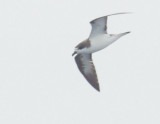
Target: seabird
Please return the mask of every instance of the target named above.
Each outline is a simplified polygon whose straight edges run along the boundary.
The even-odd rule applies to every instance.
[[[114,42],[115,41],[121,37],[131,32],[127,32],[116,34],[108,34],[107,31],[107,20],[108,16],[122,14],[127,14],[125,13],[115,13],[117,14],[112,14],[98,18],[95,19],[90,22],[92,29],[90,34],[88,38],[80,43],[76,46],[73,54],[72,55],[73,57],[76,53],[75,59],[76,65],[77,63],[78,68],[87,81],[98,91],[100,91],[99,83],[98,80],[95,67],[92,60],[92,53],[99,51],[103,49]]]

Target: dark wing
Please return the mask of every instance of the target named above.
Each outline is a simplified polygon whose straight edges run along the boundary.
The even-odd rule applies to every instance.
[[[91,32],[90,37],[95,35],[103,33],[107,33],[107,20],[108,16],[122,14],[128,14],[126,13],[114,13],[116,14],[112,14],[98,18],[95,19],[90,22],[90,23],[92,27],[92,28]]]
[[[96,72],[95,68],[93,63],[91,54],[78,54],[75,58],[76,63],[80,71],[89,83],[98,91],[100,91],[99,85]]]
[[[81,49],[90,47],[90,43],[89,39],[87,39],[78,44],[75,48],[79,49],[80,50]]]
[[[92,20],[90,23],[92,27],[92,28],[91,32],[90,37],[98,34],[107,33],[107,16],[103,16],[105,17],[102,17]]]

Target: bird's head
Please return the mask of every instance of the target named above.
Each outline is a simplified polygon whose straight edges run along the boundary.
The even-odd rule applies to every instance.
[[[74,51],[72,55],[73,56],[78,53],[75,51]]]

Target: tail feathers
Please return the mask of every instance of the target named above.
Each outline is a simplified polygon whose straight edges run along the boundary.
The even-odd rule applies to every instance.
[[[126,32],[118,34],[118,37],[120,37],[130,33],[130,31],[129,31],[127,32]]]

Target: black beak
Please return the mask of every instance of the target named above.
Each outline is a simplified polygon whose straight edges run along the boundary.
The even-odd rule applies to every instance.
[[[71,55],[73,56],[78,52],[75,52]]]

